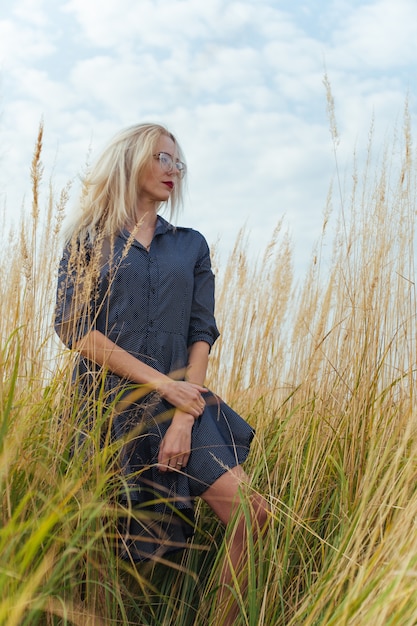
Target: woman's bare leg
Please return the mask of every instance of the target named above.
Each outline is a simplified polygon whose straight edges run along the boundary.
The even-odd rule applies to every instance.
[[[222,605],[226,607],[230,600],[230,593],[228,589],[233,577],[233,572],[239,573],[242,564],[247,561],[247,534],[246,522],[243,516],[235,520],[236,513],[240,502],[238,490],[248,484],[249,479],[242,467],[237,466],[224,474],[200,496],[208,504],[223,523],[227,525],[231,522],[236,521],[235,527],[231,530],[227,556],[222,568],[220,582],[220,591],[218,599],[218,606]],[[250,500],[252,515],[250,531],[256,540],[256,536],[266,528],[269,507],[265,499],[260,495],[255,493],[249,496]],[[228,626],[234,623],[238,610],[235,602],[222,622],[222,626]],[[247,583],[243,582],[243,587]]]

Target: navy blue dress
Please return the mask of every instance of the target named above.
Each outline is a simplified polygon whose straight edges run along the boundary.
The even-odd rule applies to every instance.
[[[55,327],[60,337],[69,347],[91,329],[99,330],[120,347],[162,373],[167,374],[187,367],[189,346],[198,341],[205,341],[211,347],[219,335],[214,316],[214,279],[207,242],[201,234],[189,228],[175,227],[159,216],[149,252],[125,230],[116,236],[110,252],[102,258],[93,287],[75,288],[81,279],[70,246],[65,249],[59,268]],[[193,532],[193,499],[200,495],[228,469],[244,462],[247,457],[254,431],[240,416],[209,390],[204,396],[207,406],[192,428],[191,454],[188,464],[180,471],[161,473],[157,467],[159,447],[172,418],[174,407],[154,393],[131,403],[113,419],[112,436],[127,438],[121,453],[120,463],[127,487],[120,497],[130,511],[121,528],[121,556],[139,561],[183,547]],[[86,394],[100,368],[79,355],[74,377],[81,392]],[[109,372],[104,380],[108,401],[132,390],[132,383]],[[89,256],[88,245],[83,250],[87,264]]]

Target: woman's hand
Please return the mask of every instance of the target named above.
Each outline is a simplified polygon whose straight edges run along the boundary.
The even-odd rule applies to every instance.
[[[186,466],[188,462],[191,450],[191,433],[194,422],[194,417],[188,413],[177,409],[174,414],[172,421],[161,443],[158,456],[158,463],[160,472],[173,471],[181,471],[182,467]]]
[[[195,418],[199,417],[203,413],[205,406],[205,402],[201,394],[207,392],[206,388],[198,384],[192,383],[185,381],[179,381],[170,380],[158,384],[157,390],[161,396],[171,404],[184,413],[191,415]]]

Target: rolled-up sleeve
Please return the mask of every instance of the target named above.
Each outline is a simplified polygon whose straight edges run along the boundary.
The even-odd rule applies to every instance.
[[[82,262],[76,252],[72,252],[69,244],[64,250],[59,266],[58,273],[54,324],[56,332],[64,344],[70,348],[91,330],[95,319],[94,308],[94,300],[91,287],[91,277],[83,277],[81,270]]]
[[[194,272],[194,286],[188,340],[188,346],[198,341],[205,341],[211,347],[219,336],[219,332],[216,323],[214,315],[214,299],[215,283],[214,276],[211,265],[210,252],[206,240],[202,238],[199,257],[195,265]]]

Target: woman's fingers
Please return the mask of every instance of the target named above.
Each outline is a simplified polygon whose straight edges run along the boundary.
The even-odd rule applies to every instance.
[[[189,415],[184,416],[176,412],[172,422],[168,428],[164,437],[161,442],[158,457],[158,467],[161,472],[165,472],[180,471],[188,462],[190,454],[191,444],[191,432],[193,419]]]
[[[159,468],[158,466],[159,471],[164,472],[168,472],[181,471],[187,465],[188,459],[188,455],[185,455],[181,458],[176,456],[169,458],[163,459],[158,462]]]
[[[184,381],[170,381],[160,386],[158,390],[162,397],[178,408],[190,414],[195,418],[202,414],[205,406],[205,402],[202,395],[207,390],[203,387]]]

